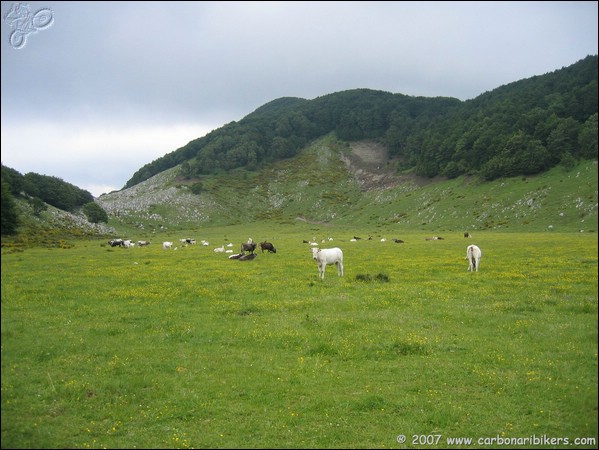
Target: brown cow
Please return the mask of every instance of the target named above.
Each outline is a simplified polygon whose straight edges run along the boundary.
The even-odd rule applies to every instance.
[[[273,244],[266,241],[263,242],[259,244],[262,252],[264,252],[264,250],[266,250],[271,253],[276,253],[276,249],[273,245]]]

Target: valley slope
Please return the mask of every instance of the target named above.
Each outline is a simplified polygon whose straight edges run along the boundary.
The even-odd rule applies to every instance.
[[[425,179],[409,173],[397,173],[392,160],[387,162],[385,147],[376,141],[366,140],[350,143],[339,141],[332,134],[313,142],[292,158],[281,160],[255,172],[239,169],[198,179],[183,179],[177,166],[132,187],[101,196],[97,201],[109,214],[111,225],[156,230],[166,226],[184,228],[231,225],[259,221],[273,221],[279,223],[311,222],[334,225],[354,225],[368,229],[476,230],[529,231],[597,231],[597,161],[585,161],[571,170],[558,167],[538,176],[519,177],[483,182],[475,177],[459,177],[455,179]]]

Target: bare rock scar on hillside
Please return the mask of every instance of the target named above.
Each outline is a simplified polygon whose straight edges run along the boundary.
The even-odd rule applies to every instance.
[[[399,180],[395,175],[395,164],[388,160],[388,155],[387,148],[382,144],[375,141],[366,140],[350,143],[351,153],[342,153],[340,157],[347,167],[349,171],[353,174],[362,190],[366,191],[390,188],[398,184]]]
[[[388,152],[386,146],[373,140],[364,140],[350,143],[349,144],[351,152],[341,153],[340,158],[346,165],[347,169],[353,174],[359,185],[362,191],[383,190],[401,185],[421,187],[442,179],[443,177],[427,178],[413,174],[398,174],[396,170],[397,164],[396,160],[388,158]]]

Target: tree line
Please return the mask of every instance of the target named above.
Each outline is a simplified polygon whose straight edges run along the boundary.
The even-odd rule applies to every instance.
[[[239,168],[255,170],[280,159],[293,157],[309,142],[333,131],[339,140],[352,141],[375,138],[388,147],[389,158],[399,160],[398,171],[412,170],[419,175],[429,177],[442,176],[453,178],[462,175],[476,175],[487,180],[518,175],[530,175],[545,171],[559,164],[571,166],[581,159],[597,158],[598,61],[596,54],[556,71],[505,85],[467,101],[444,97],[415,97],[367,89],[350,90],[327,95],[311,100],[286,97],[269,102],[237,122],[232,122],[144,166],[134,174],[124,187],[130,187],[176,165],[181,165],[180,175],[189,179]]]
[[[54,176],[41,175],[33,172],[23,174],[2,164],[1,168],[2,202],[2,212],[1,235],[8,235],[16,233],[19,223],[19,216],[15,198],[20,198],[28,201],[33,210],[34,215],[38,215],[47,209],[47,204],[59,209],[70,212],[76,212],[81,209],[91,223],[108,222],[108,217],[105,211],[95,202],[91,193]]]

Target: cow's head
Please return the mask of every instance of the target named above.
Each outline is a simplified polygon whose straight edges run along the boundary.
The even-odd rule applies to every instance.
[[[317,255],[320,250],[319,248],[314,247],[312,248],[311,249],[313,255],[313,259],[317,260]]]

